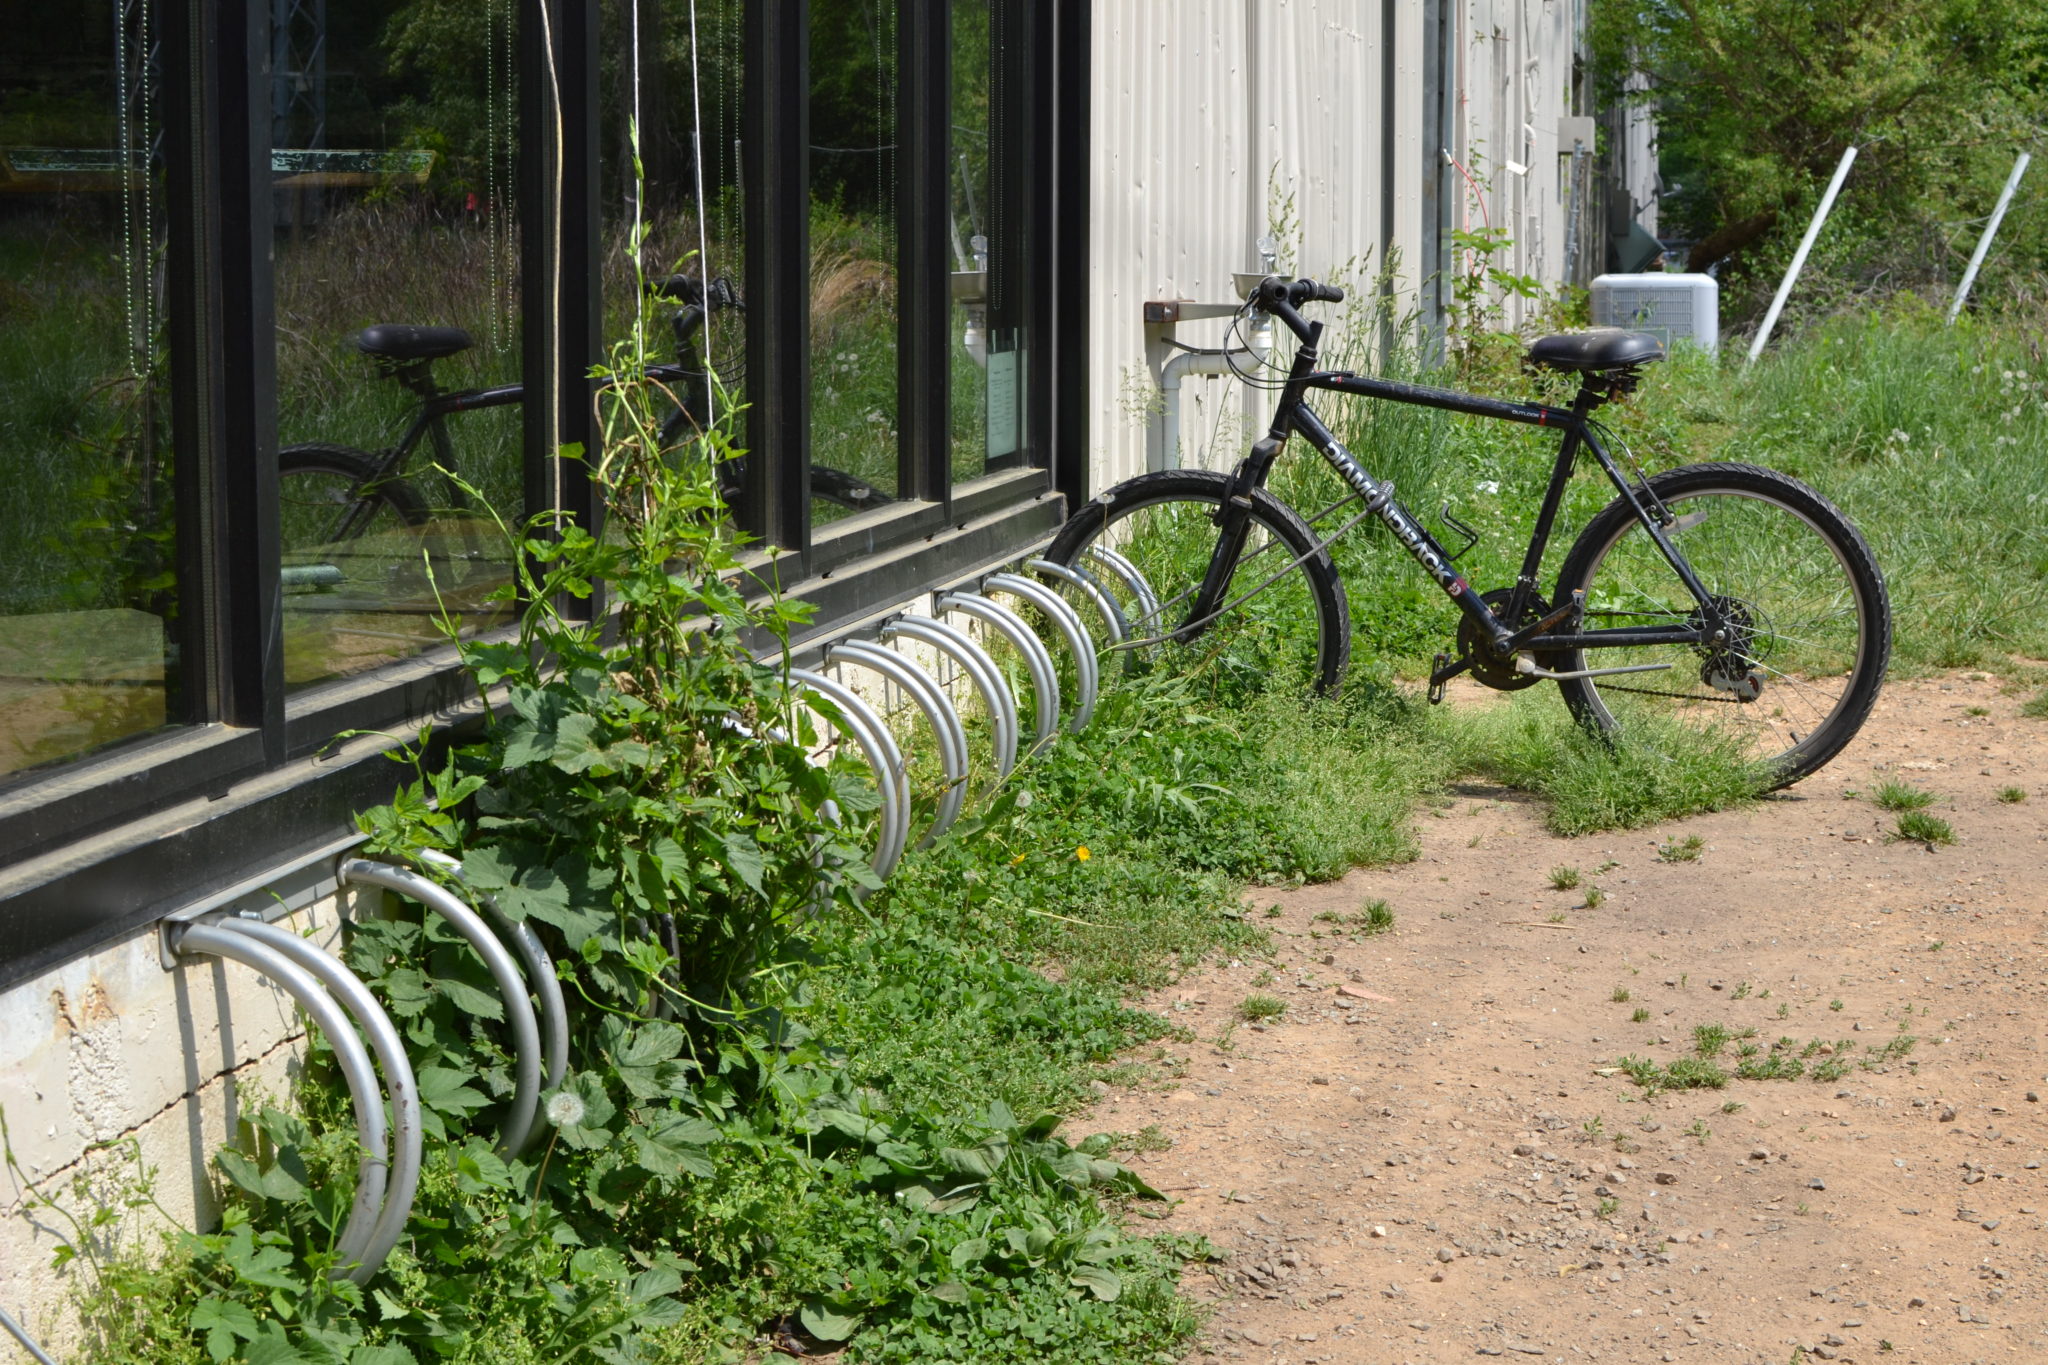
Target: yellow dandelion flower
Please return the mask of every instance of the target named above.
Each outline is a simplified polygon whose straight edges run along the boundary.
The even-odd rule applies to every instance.
[[[1077,847],[1075,856],[1078,861],[1087,861],[1091,856],[1090,850],[1084,845]]]

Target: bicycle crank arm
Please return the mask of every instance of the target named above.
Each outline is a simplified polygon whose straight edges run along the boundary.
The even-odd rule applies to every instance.
[[[1528,676],[1558,681],[1667,670],[1674,666],[1669,663],[1649,664],[1564,671],[1554,671],[1542,668],[1526,655],[1518,655],[1515,662],[1515,672]]]

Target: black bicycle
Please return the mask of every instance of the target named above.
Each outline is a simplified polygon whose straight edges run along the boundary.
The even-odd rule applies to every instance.
[[[1610,450],[1618,441],[1590,414],[1636,387],[1643,367],[1665,356],[1655,336],[1610,329],[1544,338],[1528,348],[1529,363],[1580,377],[1570,407],[1488,398],[1318,367],[1322,322],[1308,323],[1297,309],[1311,301],[1342,302],[1342,289],[1270,275],[1246,303],[1279,319],[1300,341],[1269,431],[1231,473],[1179,468],[1140,475],[1102,493],[1069,518],[1046,555],[1111,587],[1130,622],[1126,647],[1181,647],[1202,667],[1299,670],[1315,690],[1336,689],[1349,659],[1352,619],[1328,546],[1364,518],[1378,518],[1461,611],[1454,647],[1437,657],[1429,681],[1431,702],[1460,674],[1505,691],[1554,680],[1577,719],[1604,734],[1623,730],[1647,715],[1734,736],[1777,787],[1813,772],[1840,751],[1870,714],[1891,648],[1885,582],[1863,537],[1824,496],[1792,478],[1758,466],[1720,462],[1628,475]],[[1562,442],[1520,571],[1509,587],[1476,591],[1455,564],[1478,535],[1445,514],[1468,544],[1450,553],[1335,437],[1304,400],[1311,389],[1417,405],[1560,431]],[[1590,452],[1619,494],[1579,532],[1547,597],[1537,578],[1579,452]],[[1351,493],[1307,519],[1264,486],[1292,433],[1313,445]],[[1356,508],[1334,531],[1323,525]]]
[[[420,404],[396,444],[376,453],[327,442],[295,444],[280,451],[281,536],[286,587],[390,606],[412,600],[424,612],[464,601],[463,583],[493,586],[508,574],[507,551],[462,486],[446,420],[450,415],[524,403],[522,383],[470,390],[441,390],[433,376],[432,364],[474,347],[474,337],[461,328],[379,323],[356,335],[356,348],[373,361],[380,377],[392,379],[417,397]],[[648,378],[669,387],[679,400],[659,431],[663,448],[688,459],[711,415],[715,376],[698,344],[710,316],[725,311],[743,317],[745,305],[728,281],[713,278],[708,289],[692,277],[677,275],[649,284],[654,299],[682,305],[671,319],[677,362],[648,366]],[[860,511],[892,502],[881,490],[844,471],[814,464],[809,472],[813,497]],[[724,460],[717,471],[722,499],[737,508],[745,492],[746,456]],[[423,493],[408,465],[424,439],[439,473],[434,501]],[[739,383],[738,366],[720,366],[715,379],[728,388]]]

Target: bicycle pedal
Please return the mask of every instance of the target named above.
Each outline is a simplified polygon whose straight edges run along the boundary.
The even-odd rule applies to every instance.
[[[1444,699],[1446,683],[1449,675],[1445,671],[1451,663],[1450,655],[1440,652],[1434,656],[1432,673],[1430,678],[1427,699],[1430,705],[1440,705]]]

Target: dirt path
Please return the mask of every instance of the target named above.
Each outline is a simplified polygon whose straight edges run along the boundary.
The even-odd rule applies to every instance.
[[[1135,1163],[1178,1202],[1161,1226],[1208,1236],[1226,1259],[1189,1273],[1188,1288],[1215,1308],[1193,1362],[1436,1362],[1484,1356],[1637,1362],[1907,1361],[2048,1361],[2048,1053],[2048,890],[2048,723],[2023,719],[1987,676],[1972,674],[1891,685],[1866,735],[1821,775],[1756,808],[1633,833],[1555,839],[1521,797],[1474,787],[1420,821],[1423,856],[1413,864],[1250,899],[1279,946],[1275,962],[1234,961],[1185,980],[1150,1003],[1200,1039],[1166,1049],[1179,1080],[1105,1096],[1092,1126],[1171,1142]],[[1696,1025],[1725,1025],[1733,1035],[1719,1061],[1732,1074],[1746,1028],[1764,1050],[1790,1036],[1808,1074],[1647,1096],[1613,1065],[1627,1053],[1666,1063],[1692,1053]],[[1884,840],[1894,817],[1846,794],[1889,776],[1935,790],[1959,841],[1944,849]],[[1392,933],[1361,938],[1337,921],[1379,897],[1398,915]],[[1234,1021],[1255,992],[1285,1001],[1286,1013],[1262,1026]],[[1659,847],[1699,835],[1696,861],[1662,861]],[[1547,873],[1577,866],[1585,884],[1557,891]],[[1588,884],[1607,898],[1584,909]]]

